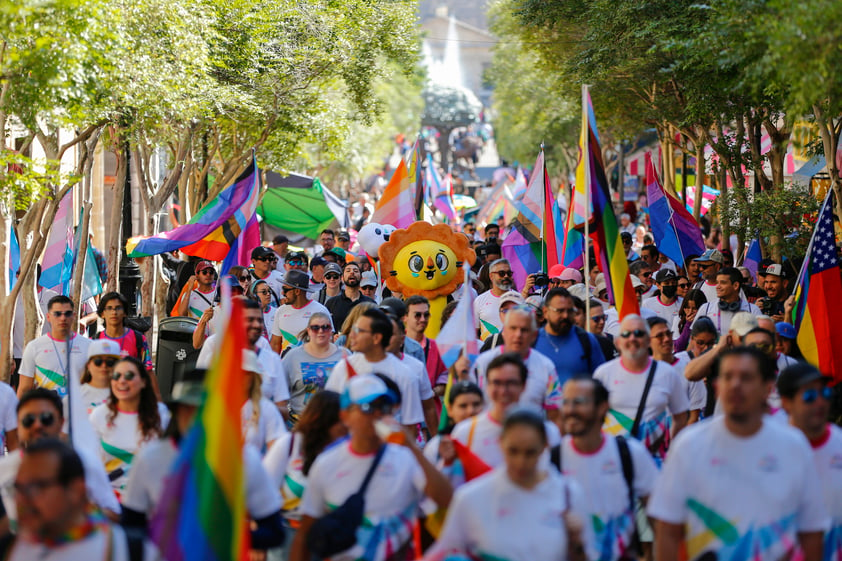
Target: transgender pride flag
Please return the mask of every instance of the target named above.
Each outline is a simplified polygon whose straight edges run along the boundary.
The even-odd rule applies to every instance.
[[[71,188],[65,195],[60,203],[52,225],[42,261],[42,272],[39,285],[63,295],[68,295],[73,266],[74,228],[72,207],[73,193]]]

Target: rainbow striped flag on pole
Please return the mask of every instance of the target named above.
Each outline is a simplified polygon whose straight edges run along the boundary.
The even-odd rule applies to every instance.
[[[627,259],[623,248],[616,217],[613,210],[609,187],[604,168],[593,108],[587,85],[582,85],[582,128],[580,140],[580,158],[576,173],[577,190],[579,185],[585,185],[593,211],[593,222],[586,221],[587,226],[593,226],[593,231],[589,233],[594,236],[597,247],[596,251],[600,268],[604,274],[610,303],[614,305],[621,320],[630,313],[639,314],[639,304],[631,281]],[[586,201],[584,207],[587,211],[588,205]]]
[[[793,311],[793,322],[797,330],[797,341],[804,357],[808,362],[814,365],[825,375],[832,376],[835,382],[842,382],[842,354],[839,350],[842,346],[842,332],[832,319],[834,312],[842,298],[842,281],[840,275],[833,221],[832,188],[822,205],[798,280],[795,292],[795,307]]]
[[[243,378],[242,355],[246,345],[245,333],[242,329],[242,302],[225,298],[230,303],[231,311],[219,351],[205,381],[205,397],[192,427],[182,441],[179,454],[165,483],[162,499],[150,523],[150,535],[167,561],[246,561],[250,547],[249,521],[246,505],[246,477],[243,459],[243,438],[241,429],[242,383]]]
[[[129,257],[141,257],[155,255],[175,250],[212,261],[225,261],[229,265],[249,265],[250,252],[260,241],[255,214],[260,197],[260,173],[254,158],[251,163],[235,181],[201,209],[189,222],[170,231],[149,237],[133,237],[128,240],[126,250]],[[233,250],[235,255],[226,259]]]

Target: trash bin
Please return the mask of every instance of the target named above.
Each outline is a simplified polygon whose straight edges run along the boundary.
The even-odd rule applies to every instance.
[[[186,317],[169,317],[160,321],[158,329],[158,340],[156,360],[156,372],[162,399],[165,401],[169,399],[174,383],[182,378],[184,373],[194,369],[201,349],[194,349],[192,342],[193,333],[198,324],[198,320]]]

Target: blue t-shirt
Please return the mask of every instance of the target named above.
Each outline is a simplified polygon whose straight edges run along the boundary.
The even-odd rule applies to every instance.
[[[591,343],[590,356],[584,357],[585,352],[574,327],[572,327],[566,336],[556,336],[547,334],[543,327],[538,332],[537,340],[534,348],[552,360],[555,365],[559,379],[559,384],[562,385],[575,374],[588,373],[592,375],[595,369],[603,363],[605,359],[598,341],[593,334],[587,333]]]

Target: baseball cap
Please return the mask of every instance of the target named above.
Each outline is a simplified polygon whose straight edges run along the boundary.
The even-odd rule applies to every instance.
[[[240,285],[239,281],[236,276],[229,274],[224,276],[222,280],[227,283],[231,289],[238,289],[241,291],[243,290],[242,285]]]
[[[380,304],[380,309],[397,317],[401,318],[407,314],[407,308],[404,302],[398,298],[394,297],[386,297]]]
[[[344,231],[339,231],[336,236],[338,240],[346,241],[350,241],[350,236],[348,232]]]
[[[204,389],[204,380],[206,373],[206,369],[194,369],[183,374],[180,379],[177,379],[172,388],[170,396],[166,403],[170,406],[177,404],[183,404],[195,406],[199,406],[202,401]]]
[[[263,375],[263,368],[259,360],[257,355],[253,350],[245,349],[242,353],[242,367],[245,372],[251,372]]]
[[[277,245],[278,244],[284,243],[288,243],[289,241],[288,237],[282,234],[277,234],[273,239],[273,244]]]
[[[309,262],[308,256],[304,252],[298,251],[293,251],[287,253],[285,260],[288,263],[292,261],[299,260],[304,261],[305,264],[308,264]]]
[[[379,398],[385,398],[389,403],[394,404],[395,400],[395,396],[389,391],[385,383],[379,378],[371,374],[352,376],[340,398],[340,405],[343,410],[347,409],[353,405],[362,405],[371,403]]]
[[[766,276],[766,271],[770,265],[774,264],[773,260],[769,258],[765,258],[760,261],[758,266],[758,270],[757,275],[760,276]]]
[[[640,279],[640,278],[635,275],[630,275],[631,280],[632,282],[633,288],[643,287],[647,287],[646,286]]]
[[[791,339],[795,339],[797,335],[796,332],[795,327],[791,324],[787,322],[776,322],[776,330],[777,334],[784,338]]]
[[[623,241],[627,241],[625,240],[631,241],[632,239],[632,235],[628,232],[621,232],[620,236]]]
[[[360,286],[375,287],[378,285],[375,273],[371,271],[366,271],[362,273],[362,277],[360,282]]]
[[[656,283],[661,283],[669,280],[678,279],[677,274],[672,269],[666,268],[661,268],[655,273],[654,278]]]
[[[513,302],[519,305],[525,303],[525,302],[521,294],[515,291],[508,291],[501,294],[499,303],[501,307],[502,306],[507,303]]]
[[[724,258],[721,252],[715,249],[708,249],[699,257],[693,260],[696,262],[714,262],[720,264],[724,264]]]
[[[800,388],[809,383],[827,378],[814,366],[808,363],[803,362],[799,362],[785,368],[779,375],[777,381],[777,385],[778,391],[781,396],[788,397],[794,396]]]
[[[327,260],[320,256],[313,258],[310,263],[310,268],[312,269],[318,266],[326,266],[328,262]]]
[[[268,257],[272,257],[275,255],[274,251],[270,248],[262,246],[257,246],[252,250],[251,255],[251,259],[260,259]]]
[[[583,277],[581,273],[576,269],[567,267],[560,276],[560,279],[564,281],[572,280],[576,283],[583,283]]]
[[[584,283],[576,283],[567,289],[569,294],[584,301],[587,296],[587,291]]]
[[[205,260],[202,260],[197,263],[194,270],[196,275],[197,274],[203,270],[209,268],[213,269],[214,268],[213,264],[209,261]]]
[[[758,326],[758,322],[756,316],[749,312],[738,312],[733,317],[730,324],[730,330],[735,332],[738,336],[743,337],[750,331]]]
[[[563,264],[558,264],[551,266],[547,273],[549,278],[552,279],[560,278],[565,268]]]
[[[768,275],[782,277],[784,276],[783,272],[783,268],[781,264],[770,264],[765,271],[765,275],[770,276]]]
[[[88,348],[87,358],[88,360],[96,356],[106,356],[121,357],[121,349],[118,343],[109,339],[96,339],[91,342]]]
[[[337,274],[341,276],[342,274],[342,268],[336,263],[328,263],[325,267],[324,273],[325,275],[331,273]]]

